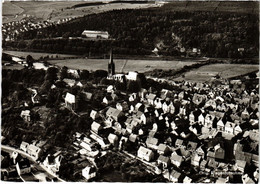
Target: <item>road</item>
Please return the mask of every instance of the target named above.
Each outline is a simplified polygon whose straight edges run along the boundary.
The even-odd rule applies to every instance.
[[[15,151],[18,152],[22,156],[27,158],[35,164],[36,164],[42,169],[46,172],[53,177],[55,177],[59,180],[58,181],[62,182],[66,182],[67,181],[63,180],[56,175],[50,172],[46,167],[42,165],[37,163],[34,159],[33,157],[26,153],[21,150],[8,146],[4,145],[1,145],[1,150],[8,151],[8,152],[13,151],[11,152]]]

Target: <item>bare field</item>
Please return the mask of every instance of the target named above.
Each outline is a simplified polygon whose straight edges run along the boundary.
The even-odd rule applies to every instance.
[[[209,81],[212,77],[217,75],[218,74],[223,78],[230,78],[249,73],[255,71],[259,69],[259,66],[257,65],[241,64],[213,64],[211,65],[207,65],[199,68],[195,70],[190,71],[186,73],[184,78],[180,77],[179,77],[174,80],[182,80],[198,82],[202,82]]]
[[[130,60],[118,59],[114,59],[115,66],[115,70],[118,72],[123,72],[134,71],[143,72],[150,71],[156,69],[162,69],[166,70],[171,69],[176,69],[181,68],[186,65],[191,65],[196,63],[199,61],[184,61],[186,62],[176,60],[174,61],[170,61],[148,60]],[[76,69],[97,70],[99,69],[106,70],[107,70],[107,66],[109,59],[68,59],[64,60],[50,60],[49,63],[56,65],[61,67],[66,66],[69,68]]]
[[[39,59],[40,57],[44,57],[48,55],[50,58],[51,56],[55,58],[57,54],[59,58],[60,57],[64,57],[62,58],[71,57],[76,57],[76,55],[59,54],[48,53],[32,52],[16,51],[2,51],[5,53],[12,55],[26,58],[29,54],[30,55],[35,59]]]

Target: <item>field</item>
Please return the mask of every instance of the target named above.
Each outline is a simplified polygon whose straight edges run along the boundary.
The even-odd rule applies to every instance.
[[[53,57],[55,58],[57,54],[59,58],[60,57],[64,57],[62,58],[71,57],[78,57],[74,55],[61,54],[45,53],[36,52],[32,52],[16,51],[5,51],[5,50],[2,52],[15,56],[17,56],[25,58],[29,55],[30,55],[35,59],[39,59],[40,57],[44,57],[48,55],[49,57]]]
[[[259,2],[257,1],[253,2],[253,1],[248,2],[244,1],[217,1],[208,1],[204,2],[200,1],[174,1],[176,2],[171,2],[167,4],[162,8],[167,11],[212,11],[223,12],[242,13],[258,13],[259,11]]]
[[[185,78],[179,77],[174,80],[181,80],[199,82],[203,82],[211,80],[212,77],[217,75],[218,74],[223,78],[230,78],[249,73],[255,71],[259,69],[259,66],[257,65],[241,64],[214,64],[210,65],[207,65],[191,71],[185,73]]]
[[[82,1],[41,1],[37,2],[31,1],[14,1],[10,2],[3,2],[3,23],[7,23],[13,21],[18,21],[27,16],[33,17],[40,21],[49,19],[52,21],[57,21],[66,18],[83,16],[88,14],[99,13],[115,9],[126,9],[145,8],[157,6],[157,5],[149,3],[145,4],[125,3],[116,3],[93,6],[88,6],[76,8],[73,8],[73,6],[78,4],[82,4]]]
[[[114,59],[115,66],[115,70],[118,72],[123,72],[134,71],[143,72],[150,71],[156,69],[165,69],[163,70],[181,68],[186,65],[191,65],[197,62],[198,61],[191,61],[193,60],[183,62],[183,61],[170,61],[148,60],[130,60],[118,59]],[[63,66],[67,66],[68,68],[77,69],[96,70],[100,69],[105,70],[107,70],[107,67],[109,59],[67,59],[65,60],[53,60],[47,61],[50,63],[61,67]]]

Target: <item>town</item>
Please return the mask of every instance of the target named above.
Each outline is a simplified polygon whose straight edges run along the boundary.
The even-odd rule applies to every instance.
[[[115,72],[116,63],[113,58],[113,53],[111,50],[107,71],[99,70],[92,72],[69,69],[65,67],[59,68],[51,65],[45,70],[37,70],[28,64],[25,69],[19,71],[3,70],[3,90],[7,84],[11,86],[3,92],[1,141],[2,145],[1,158],[1,179],[5,181],[54,181],[143,182],[151,182],[200,183],[204,182],[229,183],[257,183],[259,179],[258,161],[259,157],[259,96],[258,73],[254,75],[250,74],[232,79],[215,78],[211,82],[200,83],[153,78],[131,70],[128,74]],[[34,76],[32,80],[39,80],[33,84],[27,76]],[[23,85],[19,84],[19,80],[23,80]],[[14,76],[20,75],[21,79]]]

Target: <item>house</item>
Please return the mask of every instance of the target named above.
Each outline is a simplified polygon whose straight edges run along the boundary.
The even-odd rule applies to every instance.
[[[61,166],[61,161],[63,157],[60,155],[58,154],[61,152],[58,152],[53,155],[48,154],[48,155],[44,161],[43,164],[45,167],[53,173],[55,174],[59,172],[60,164]]]
[[[190,177],[186,176],[185,177],[183,180],[183,183],[192,183],[192,179]]]
[[[159,165],[163,165],[162,166],[164,169],[168,167],[170,164],[170,159],[168,157],[161,155],[160,155],[157,161],[158,166]]]
[[[208,160],[202,160],[200,164],[200,170],[204,171],[206,169],[207,161]]]
[[[180,181],[181,173],[177,172],[179,171],[172,170],[172,172],[170,174],[170,181],[175,183],[179,183]]]
[[[130,102],[134,102],[137,98],[137,93],[133,93],[129,95],[129,97],[128,101]]]
[[[66,96],[65,97],[65,106],[70,110],[75,110],[76,106],[76,100],[75,95],[72,94],[67,92]]]
[[[29,143],[22,141],[21,146],[20,144],[20,149],[25,152],[27,152],[27,149],[29,145]]]
[[[166,154],[169,153],[170,149],[169,148],[166,144],[161,144],[163,143],[159,144],[157,151],[159,153],[157,154],[164,155]]]
[[[199,123],[203,125],[204,125],[205,121],[205,118],[203,114],[200,114],[198,118],[198,123]]]
[[[208,165],[209,168],[216,169],[218,165],[218,161],[217,163],[214,158],[209,158]]]
[[[113,99],[111,95],[107,95],[103,98],[102,102],[105,104],[107,104],[107,105],[112,103],[113,101]]]
[[[128,138],[123,136],[122,136],[119,142],[119,149],[120,151],[123,147],[126,142],[127,144]]]
[[[193,124],[195,121],[195,117],[192,111],[189,115],[189,120],[190,124]]]
[[[208,128],[212,128],[213,126],[213,124],[214,116],[213,116],[209,114],[207,114],[204,121],[204,126],[206,126]]]
[[[89,167],[91,166],[86,166],[82,171],[82,176],[87,180],[89,180],[96,177],[96,170],[94,166]]]
[[[145,113],[144,113],[140,111],[138,111],[135,116],[138,120],[139,120],[144,124],[146,124],[147,119]]]
[[[137,72],[129,71],[127,75],[125,75],[125,76],[127,80],[131,80],[136,81],[138,77],[138,73]]]
[[[113,145],[116,145],[118,141],[118,136],[114,134],[110,133],[108,137],[108,141]]]
[[[192,151],[190,152],[194,152],[195,151],[197,147],[197,143],[190,141],[189,141],[187,145],[187,150]]]
[[[118,110],[119,109],[116,109],[112,107],[111,107],[107,110],[106,115],[107,117],[111,117],[116,121],[120,122],[124,120],[125,117],[123,112]]]
[[[204,107],[206,108],[207,107],[213,107],[211,108],[216,109],[217,105],[215,101],[216,100],[211,99],[206,102]]]
[[[221,148],[220,144],[218,144],[214,146],[214,150],[216,152],[214,152],[216,160],[217,159],[224,159],[225,154],[225,150],[222,148]]]
[[[217,130],[218,130],[222,132],[224,132],[225,128],[225,126],[221,118],[217,123]]]
[[[175,147],[183,147],[184,145],[183,144],[183,140],[179,139],[177,139],[175,143]]]
[[[153,137],[148,137],[146,141],[146,144],[148,148],[157,149],[158,148],[157,143],[158,145],[158,139]]]
[[[145,106],[141,103],[140,102],[136,104],[135,107],[135,111],[139,111],[144,112],[145,108]]]
[[[124,103],[117,103],[116,105],[116,109],[118,109],[120,111],[125,112],[129,110],[129,108],[127,102],[122,102]]]
[[[238,171],[244,172],[246,165],[246,161],[242,160],[236,160],[235,167]]]
[[[201,158],[202,157],[197,154],[194,154],[191,158],[191,165],[196,166],[194,167],[199,167]]]
[[[27,158],[23,158],[23,159],[18,162],[17,161],[16,168],[17,172],[19,176],[24,175],[22,174],[27,174],[31,172],[31,168],[29,160]]]
[[[259,134],[258,130],[252,130],[250,131],[249,132],[249,136],[251,140],[259,142]]]
[[[93,96],[93,94],[89,92],[82,92],[82,93],[84,96],[84,100],[87,101],[91,101]]]
[[[68,79],[67,78],[63,79],[63,83],[64,81],[69,87],[73,87],[75,85],[76,81],[72,79]]]
[[[173,164],[178,167],[180,167],[181,164],[183,160],[182,156],[180,156],[176,154],[172,154],[170,159],[172,164]]]
[[[216,182],[217,183],[229,183],[229,177],[224,178],[222,177],[221,177],[217,179]]]
[[[78,70],[73,69],[69,69],[67,70],[68,74],[69,74],[75,78],[79,78],[80,76]]]
[[[242,180],[243,184],[250,184],[255,183],[249,176],[248,174],[244,174],[243,176],[242,174]]]
[[[92,110],[90,114],[90,116],[93,120],[97,120],[95,119],[99,118],[99,115],[97,111],[93,110]]]
[[[36,161],[42,153],[42,152],[41,148],[38,147],[34,145],[30,144],[27,149],[27,153],[32,156]]]
[[[164,112],[165,113],[171,112],[170,111],[170,106],[171,102],[170,101],[166,101],[162,104],[162,108]]]
[[[228,122],[230,121],[226,122],[225,127],[225,132],[229,134],[233,134],[232,135],[234,134],[235,124],[236,123]]]
[[[115,91],[113,86],[111,85],[110,84],[107,88],[107,93],[114,93],[114,91]]]
[[[142,146],[140,146],[139,150],[138,148],[137,156],[142,159],[143,159],[149,162],[150,161],[154,158],[154,154],[152,150],[149,149]]]
[[[146,97],[148,104],[153,105],[154,105],[154,101],[156,97],[156,95],[151,93],[148,95],[146,95]]]
[[[134,143],[136,142],[138,136],[137,135],[132,133],[132,134],[129,135],[129,141],[130,141]]]
[[[155,108],[158,108],[156,109],[162,108],[162,103],[163,105],[162,101],[164,101],[162,99],[157,97],[154,101]]]
[[[91,125],[91,130],[97,134],[99,133],[99,132],[102,128],[102,126],[98,123],[94,121]]]
[[[30,110],[25,110],[21,111],[21,112],[20,116],[26,121],[30,121],[31,120],[30,115]]]
[[[79,80],[77,83],[76,81],[76,86],[81,87],[79,88],[83,87],[83,85]]]
[[[167,98],[168,96],[168,98],[172,96],[172,92],[171,91],[166,89],[162,89],[160,95],[161,98],[165,100]]]

